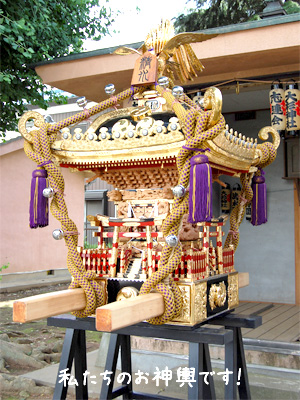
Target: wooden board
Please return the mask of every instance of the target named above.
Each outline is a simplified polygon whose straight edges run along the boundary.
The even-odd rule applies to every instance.
[[[60,314],[84,309],[86,305],[86,298],[83,289],[77,289],[67,290],[39,295],[17,300],[13,303],[13,322],[24,323]],[[126,300],[126,304],[122,302],[111,303],[97,309],[96,323],[99,328],[98,330],[108,331],[131,325],[160,315],[164,312],[164,306],[163,297],[157,293],[151,293],[151,294]],[[249,282],[249,273],[239,274],[239,287],[242,287]]]
[[[296,324],[291,327],[290,328],[285,330],[279,335],[275,337],[276,342],[277,341],[290,342],[296,342],[300,337],[300,330],[299,315],[298,315]]]
[[[247,333],[246,338],[261,338],[262,335],[266,339],[265,333],[267,332],[278,324],[283,322],[291,316],[295,314],[295,310],[289,305],[278,305],[262,314],[263,320],[263,325],[257,328],[251,332]]]
[[[242,273],[238,273],[238,282],[239,288],[245,287],[249,285],[249,274],[248,272],[244,272]]]
[[[284,313],[268,322],[265,326],[265,332],[261,335],[259,337],[260,340],[273,340],[282,333],[290,328],[297,323],[297,319],[299,322],[299,307],[295,306]]]
[[[136,60],[132,77],[131,86],[139,86],[153,84],[157,81],[157,69],[158,63],[157,59],[155,55],[147,51],[147,52],[142,55]]]
[[[57,315],[68,312],[84,309],[86,305],[86,297],[83,289],[78,288],[78,289],[65,290],[61,291],[33,296],[15,301],[13,304],[13,321],[23,323],[32,321]]]
[[[162,315],[164,311],[164,303],[163,296],[158,293],[150,293],[150,294],[139,296],[125,300],[111,303],[101,307],[96,310],[96,329],[100,331],[110,332],[119,329],[141,322],[147,319]]]

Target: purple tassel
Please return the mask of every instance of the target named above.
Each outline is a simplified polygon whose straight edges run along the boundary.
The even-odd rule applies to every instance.
[[[196,155],[191,158],[190,180],[189,203],[189,215],[188,222],[193,223],[208,221],[210,221],[212,217],[212,173],[211,168],[208,162],[208,157],[205,155]]]
[[[43,190],[48,186],[47,175],[47,171],[42,168],[38,168],[37,170],[33,171],[32,175],[31,186],[31,194],[29,211],[30,215],[30,228],[44,227],[48,225],[48,198],[43,196]]]
[[[266,193],[266,189],[265,178],[262,176],[254,176],[252,183],[253,196],[252,201],[252,206],[251,221],[252,225],[257,226],[263,224],[267,222],[267,208]]]

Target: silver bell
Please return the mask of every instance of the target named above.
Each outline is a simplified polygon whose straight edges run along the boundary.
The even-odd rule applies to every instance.
[[[204,97],[201,97],[198,103],[203,109],[204,107]]]
[[[64,232],[60,229],[55,229],[52,233],[52,235],[55,240],[59,240],[63,239],[64,235]]]
[[[109,84],[105,86],[105,90],[106,94],[111,95],[113,95],[115,91],[115,87],[114,84]]]
[[[54,123],[55,122],[52,116],[51,115],[48,115],[44,116],[44,121],[47,123]]]
[[[180,185],[175,186],[172,190],[174,197],[180,198],[184,196],[186,192],[186,190],[184,186],[180,184]]]
[[[178,243],[178,237],[176,235],[172,234],[170,235],[168,235],[165,239],[167,244],[171,247],[176,247]]]
[[[159,85],[160,86],[166,88],[168,87],[169,83],[169,78],[165,76],[161,76],[163,77],[158,78],[157,82]]]
[[[44,189],[43,192],[43,196],[47,198],[51,198],[53,197],[55,193],[54,194],[54,189],[50,188],[52,187],[48,187]]]
[[[183,95],[184,91],[182,87],[180,86],[174,86],[172,90],[172,93],[175,98],[179,98]]]
[[[85,97],[80,97],[79,99],[78,97],[77,104],[78,106],[82,108],[85,108],[87,104],[87,101]]]

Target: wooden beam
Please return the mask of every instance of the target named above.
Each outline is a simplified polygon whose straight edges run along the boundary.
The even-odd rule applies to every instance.
[[[96,311],[96,329],[100,331],[110,332],[119,329],[141,322],[147,319],[162,315],[164,311],[164,305],[163,296],[158,293],[151,293],[145,295],[139,296],[125,300],[114,302],[98,308]]]
[[[249,273],[247,272],[242,272],[244,273],[239,273],[238,276],[238,281],[239,289],[243,287],[245,287],[249,285]]]
[[[134,324],[160,315],[164,312],[164,306],[163,297],[158,293],[150,293],[150,294],[126,300],[108,304],[97,309],[96,316],[96,330],[110,331]],[[29,297],[15,301],[13,305],[13,322],[25,323],[52,316],[79,310],[84,309],[86,305],[86,298],[83,289],[79,289],[66,290]],[[239,288],[249,285],[249,273],[239,273]]]
[[[300,239],[300,184],[300,179],[294,179],[294,219],[295,247],[295,304],[300,306],[300,245],[299,247]]]
[[[32,321],[48,317],[78,310],[84,309],[86,305],[86,297],[83,289],[80,288],[76,289],[66,290],[33,296],[18,300],[13,303],[13,321],[23,323]]]

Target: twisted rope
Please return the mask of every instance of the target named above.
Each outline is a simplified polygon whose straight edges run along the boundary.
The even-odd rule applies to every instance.
[[[200,113],[197,109],[197,105],[189,99],[189,104],[195,106],[187,112],[179,102],[175,101],[173,95],[167,90],[157,86],[156,88],[173,108],[182,126],[186,141],[185,147],[180,150],[177,159],[177,167],[179,176],[178,183],[187,188],[189,183],[190,169],[190,159],[206,140],[212,139],[220,133],[225,128],[225,121],[222,115],[217,124],[211,127],[210,124],[211,111]],[[140,295],[148,293],[153,290],[160,292],[164,296],[165,312],[160,316],[147,321],[154,324],[162,324],[173,319],[180,313],[182,306],[182,298],[181,293],[177,285],[172,279],[171,274],[178,266],[181,260],[181,253],[182,249],[180,241],[174,249],[165,244],[162,250],[159,269],[146,280],[140,290]],[[162,231],[164,236],[173,235],[178,236],[183,217],[188,211],[189,194],[187,190],[183,198],[176,198],[171,211],[165,219],[162,226]]]
[[[239,241],[239,227],[243,219],[245,212],[247,204],[252,201],[253,193],[251,186],[251,181],[254,174],[241,174],[240,179],[242,186],[242,191],[238,203],[231,213],[230,218],[230,229],[226,238],[224,246],[225,248],[233,245],[235,251],[238,245]],[[264,168],[270,164],[275,160],[277,152],[276,148],[271,142],[267,142],[256,146],[262,151],[262,156],[258,165],[258,169],[254,175],[259,176],[262,174],[262,168]]]
[[[238,204],[234,208],[231,213],[230,218],[230,229],[226,238],[225,242],[224,247],[227,248],[232,245],[235,251],[239,243],[239,228],[244,216],[247,204],[252,201],[253,194],[251,186],[252,174],[243,173],[240,177],[242,188],[241,194],[239,197]]]
[[[49,185],[54,191],[55,195],[52,199],[50,209],[52,214],[61,224],[61,229],[65,232],[71,232],[76,234],[68,234],[64,236],[65,243],[68,249],[67,260],[67,266],[69,271],[73,278],[72,282],[69,287],[71,289],[80,287],[84,290],[86,298],[86,307],[82,310],[72,312],[77,317],[85,317],[93,314],[96,308],[104,304],[105,297],[104,290],[99,283],[95,280],[96,274],[92,271],[86,271],[83,265],[80,255],[77,250],[78,240],[77,228],[74,222],[70,219],[64,197],[64,180],[59,168],[51,161],[51,145],[56,139],[57,132],[63,128],[82,121],[89,117],[114,105],[116,101],[122,101],[134,94],[145,89],[141,88],[132,88],[120,93],[113,99],[108,99],[94,106],[88,110],[90,112],[83,111],[64,120],[52,125],[42,122],[38,124],[40,129],[31,132],[33,139],[32,144],[27,141],[24,142],[24,150],[26,154],[30,159],[46,169],[48,174]]]

